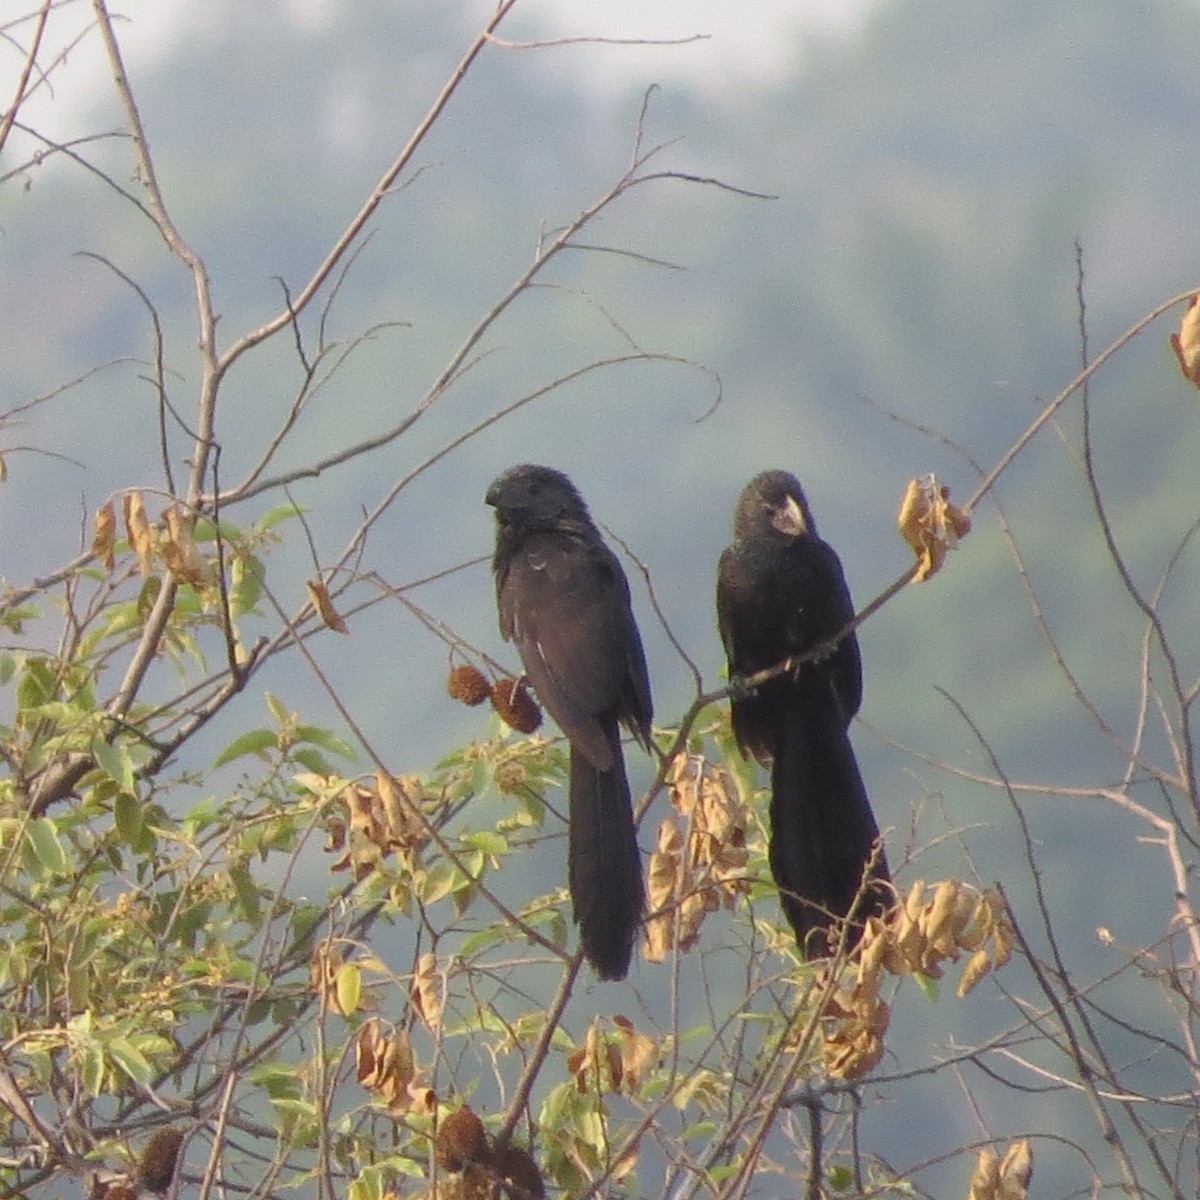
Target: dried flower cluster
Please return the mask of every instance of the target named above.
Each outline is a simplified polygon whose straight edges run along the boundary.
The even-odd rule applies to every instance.
[[[394,777],[377,772],[372,783],[362,780],[346,785],[339,795],[347,810],[347,820],[333,823],[328,850],[343,852],[331,867],[333,871],[352,869],[356,881],[360,881],[376,871],[387,854],[395,852],[409,868],[414,865],[415,855],[428,841],[425,822],[420,813],[420,806],[424,797],[420,780],[415,776]],[[323,780],[301,774],[296,780],[318,791]]]
[[[696,943],[704,917],[722,906],[731,907],[737,896],[747,890],[746,808],[739,795],[735,780],[728,770],[699,756],[679,754],[672,763],[667,779],[672,803],[678,814],[665,818],[659,828],[656,851],[651,857],[647,882],[651,914],[646,921],[646,959],[659,963],[674,946],[684,952]],[[686,835],[681,828],[680,819],[686,820]]]
[[[971,530],[971,520],[968,512],[949,502],[950,489],[939,484],[937,477],[932,474],[910,480],[897,517],[900,532],[917,557],[919,566],[913,581],[923,582],[941,569],[947,554]]]
[[[846,973],[833,990],[825,1011],[824,1059],[826,1072],[835,1078],[859,1079],[875,1068],[881,1058],[891,1011],[880,993],[884,977],[918,974],[935,979],[943,977],[945,961],[957,962],[964,952],[971,954],[958,983],[957,994],[964,997],[986,975],[1007,963],[1013,951],[1014,934],[1004,899],[997,889],[978,892],[951,878],[930,889],[919,880],[885,918],[869,917],[859,948]]]
[[[1022,1139],[1012,1143],[1002,1160],[988,1147],[980,1151],[975,1171],[972,1177],[967,1200],[1027,1200],[1029,1186],[1032,1178],[1033,1164],[1031,1148],[1027,1140]]]

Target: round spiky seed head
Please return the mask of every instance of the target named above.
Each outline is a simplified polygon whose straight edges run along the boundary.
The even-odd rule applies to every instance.
[[[462,1108],[447,1115],[439,1125],[436,1141],[436,1153],[439,1166],[446,1171],[459,1172],[470,1162],[480,1163],[486,1160],[489,1152],[487,1136],[480,1118],[470,1108]]]
[[[499,1173],[506,1183],[505,1193],[513,1200],[543,1200],[546,1194],[542,1175],[533,1157],[525,1148],[511,1144],[505,1148],[499,1164]]]
[[[183,1134],[176,1128],[164,1128],[154,1134],[142,1155],[139,1165],[137,1180],[140,1189],[164,1196],[169,1189],[174,1177],[178,1153],[183,1140]]]
[[[468,706],[477,706],[489,699],[491,687],[487,679],[479,669],[471,664],[459,664],[451,670],[447,680],[447,690],[450,696]]]
[[[504,722],[517,732],[531,734],[539,728],[542,721],[542,713],[524,685],[523,681],[508,678],[498,680],[492,688],[491,697],[492,706]]]

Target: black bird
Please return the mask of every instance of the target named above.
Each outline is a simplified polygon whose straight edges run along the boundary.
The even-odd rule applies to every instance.
[[[650,750],[652,703],[642,644],[632,611],[628,583],[618,559],[604,542],[577,490],[564,473],[528,463],[505,471],[489,488],[485,501],[496,509],[497,537],[493,561],[501,635],[516,644],[528,681],[570,742],[568,880],[585,955],[602,979],[623,979],[628,971],[636,932],[644,907],[643,879],[618,725],[623,723],[643,749]]]
[[[740,749],[772,769],[770,862],[786,915],[807,958],[830,954],[837,946],[829,931],[836,919],[848,917],[857,922],[888,907],[890,874],[881,848],[873,862],[871,886],[862,903],[855,904],[879,834],[847,730],[862,701],[862,673],[858,642],[851,632],[827,656],[773,678],[745,696],[735,694],[732,704],[733,727]],[[855,615],[839,558],[833,548],[819,538],[804,493],[794,476],[779,470],[760,473],[744,488],[735,510],[734,541],[719,557],[717,596],[718,619],[732,680],[770,668],[835,636]],[[856,944],[862,928],[851,925],[849,941]]]

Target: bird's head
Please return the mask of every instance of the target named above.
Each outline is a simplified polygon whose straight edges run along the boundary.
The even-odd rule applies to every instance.
[[[761,536],[781,536],[790,540],[816,535],[815,526],[803,491],[796,477],[780,469],[761,473],[752,479],[742,492],[735,513],[735,534],[738,538]]]
[[[522,464],[508,469],[493,481],[485,495],[485,502],[494,508],[499,525],[529,525],[551,524],[563,521],[590,521],[586,505],[570,479],[560,471],[536,464]]]

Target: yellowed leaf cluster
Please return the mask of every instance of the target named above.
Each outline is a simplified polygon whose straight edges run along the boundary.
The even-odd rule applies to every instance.
[[[660,962],[673,947],[685,952],[696,943],[704,917],[723,906],[731,908],[737,897],[748,889],[746,835],[747,812],[730,771],[699,756],[679,754],[672,763],[667,778],[671,801],[679,816],[669,815],[660,825],[656,847],[647,872],[647,887],[651,912],[645,923],[646,936],[645,953],[648,961]],[[681,827],[681,819],[686,822],[686,834]]]
[[[661,1046],[657,1041],[639,1032],[629,1019],[619,1014],[612,1018],[616,1036],[604,1032],[601,1018],[593,1019],[583,1043],[567,1059],[567,1069],[574,1076],[577,1089],[582,1093],[623,1093],[632,1095],[639,1089],[649,1071],[658,1065],[661,1058]]]
[[[918,973],[934,979],[943,977],[945,961],[957,962],[964,951],[971,955],[958,981],[957,994],[964,997],[989,973],[1004,966],[1011,957],[1015,936],[1003,896],[995,888],[980,892],[950,878],[930,889],[921,880],[913,884],[905,899],[890,913],[886,923],[868,921],[860,963],[875,962],[893,975]]]
[[[858,980],[848,980],[833,992],[825,1008],[826,1023],[824,1029],[823,1060],[826,1073],[832,1077],[849,1080],[858,1080],[871,1072],[882,1059],[885,1047],[885,1037],[890,1021],[890,1006],[881,996],[878,980],[868,983]]]
[[[1170,335],[1170,343],[1175,354],[1184,378],[1200,389],[1200,294],[1192,296],[1183,316],[1179,333]]]
[[[328,849],[343,852],[330,868],[334,871],[352,869],[356,881],[360,881],[374,872],[388,853],[395,851],[410,868],[417,853],[428,841],[426,826],[420,812],[423,790],[419,779],[413,775],[397,778],[381,772],[375,775],[373,784],[363,780],[348,784],[338,796],[346,806],[347,820],[333,824]]]
[[[875,1068],[882,1055],[891,1011],[880,993],[885,977],[916,974],[935,979],[943,977],[946,961],[958,962],[964,952],[970,955],[957,985],[957,995],[966,996],[987,973],[1000,969],[1011,958],[1015,937],[1005,901],[999,890],[978,891],[950,878],[931,888],[919,880],[885,917],[871,916],[866,923],[860,944],[844,978],[834,990],[825,1011],[824,1052],[825,1069],[831,1076],[854,1080]]]
[[[910,480],[901,504],[897,520],[900,532],[919,560],[914,582],[924,581],[941,569],[947,554],[972,529],[969,513],[949,502],[950,489],[940,484],[935,476],[931,474]]]
[[[141,491],[131,491],[123,495],[123,513],[128,545],[137,558],[140,572],[144,576],[152,573],[159,562],[177,582],[204,588],[215,584],[215,572],[194,541],[195,517],[178,505],[172,505],[163,511],[158,528],[149,521]],[[95,514],[92,550],[109,571],[114,570],[117,524],[114,506],[110,500]]]
[[[1032,1152],[1028,1140],[1022,1139],[1012,1143],[1002,1160],[988,1147],[980,1151],[975,1171],[971,1180],[967,1200],[1027,1200],[1033,1169]]]
[[[356,1069],[358,1082],[395,1112],[424,1111],[427,1103],[426,1088],[419,1086],[414,1056],[408,1032],[404,1029],[387,1026],[376,1017],[362,1025],[356,1040]]]

